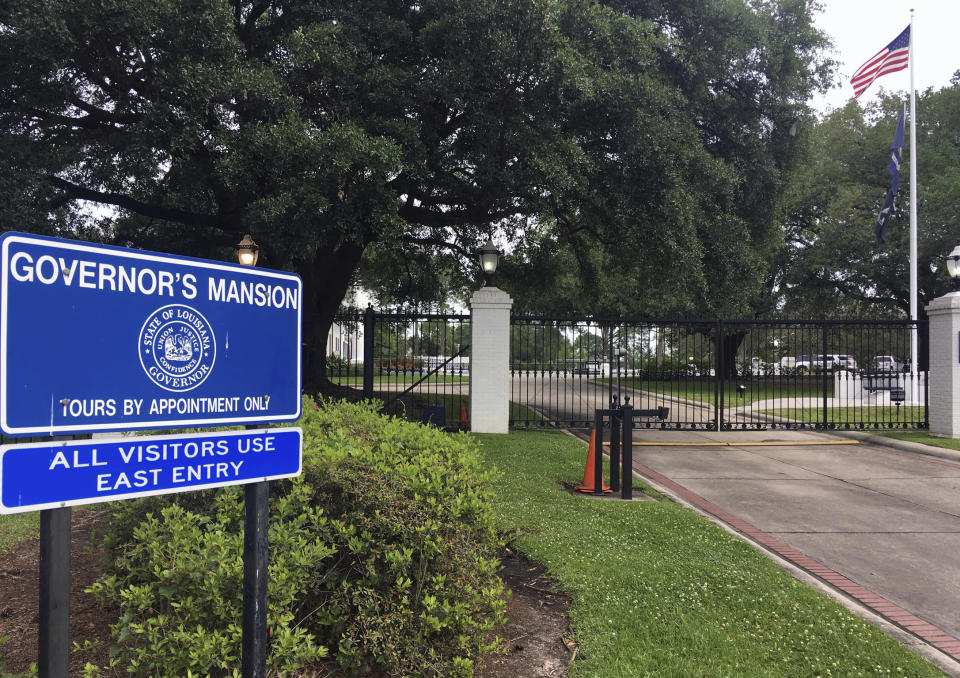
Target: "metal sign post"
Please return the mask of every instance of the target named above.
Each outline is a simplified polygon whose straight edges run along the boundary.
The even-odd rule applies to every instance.
[[[71,507],[41,510],[40,525],[39,590],[38,673],[40,678],[67,678],[69,657],[70,561],[70,539]]]
[[[620,442],[621,428],[618,414],[620,407],[618,397],[614,395],[614,402],[611,408],[610,442],[609,454],[610,458],[610,488],[612,492],[618,492],[620,489],[620,461],[621,457],[620,450]]]
[[[622,433],[622,483],[621,498],[627,500],[632,500],[633,456],[633,418],[637,411],[629,404],[629,400],[621,409]]]
[[[241,675],[245,678],[266,678],[267,632],[268,543],[268,501],[269,491],[268,482],[249,483],[245,488],[245,512],[243,558],[244,571],[243,582],[242,639]]]
[[[632,500],[633,460],[633,434],[635,417],[655,418],[663,422],[669,417],[669,409],[663,406],[651,409],[636,409],[631,405],[629,395],[622,403],[610,409],[596,409],[595,414],[595,430],[598,441],[602,439],[605,418],[609,417],[611,422],[610,457],[611,490],[621,492],[621,499]],[[602,444],[598,443],[599,449],[595,456],[596,467],[593,476],[597,479],[602,478]],[[602,481],[596,480],[594,495],[602,495]]]
[[[594,478],[594,488],[592,494],[598,496],[604,495],[603,486],[603,451],[604,410],[596,410],[594,431],[595,435]]]

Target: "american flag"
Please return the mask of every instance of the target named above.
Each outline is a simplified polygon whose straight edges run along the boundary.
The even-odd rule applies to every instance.
[[[858,68],[851,79],[855,99],[861,94],[879,77],[883,75],[905,69],[908,65],[910,38],[910,26],[906,27],[894,40]]]

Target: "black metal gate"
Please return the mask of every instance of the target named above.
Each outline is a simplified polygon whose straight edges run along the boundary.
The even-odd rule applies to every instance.
[[[802,429],[928,429],[926,359],[915,368],[908,363],[912,342],[917,342],[919,356],[927,356],[927,322],[850,320],[832,321],[625,320],[619,318],[516,316],[511,319],[510,358],[511,393],[510,418],[512,428],[591,428],[595,411],[606,408],[615,400],[642,410],[667,410],[668,416],[636,421],[637,427],[689,430]],[[452,428],[462,426],[468,408],[470,315],[376,312],[371,310],[339,315],[327,340],[327,370],[329,379],[343,389],[382,400],[390,412]]]
[[[328,333],[326,355],[326,376],[343,394],[381,400],[385,412],[449,428],[460,428],[464,423],[468,408],[470,315],[396,312],[379,312],[369,308],[365,311],[339,314]]]
[[[511,329],[511,425],[516,428],[590,428],[594,411],[628,399],[634,407],[647,410],[668,407],[668,417],[636,422],[639,427],[685,430],[808,429],[923,429],[928,427],[926,364],[910,366],[911,342],[917,342],[921,357],[927,354],[927,322],[846,320],[839,321],[639,320],[514,316]]]

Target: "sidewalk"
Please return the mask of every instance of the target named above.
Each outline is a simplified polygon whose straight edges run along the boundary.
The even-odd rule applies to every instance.
[[[960,676],[960,534],[960,453],[866,434],[839,435],[800,431],[684,431],[636,430],[633,468],[657,489],[713,517],[845,597],[849,602],[883,618],[901,631],[892,633],[954,675]]]

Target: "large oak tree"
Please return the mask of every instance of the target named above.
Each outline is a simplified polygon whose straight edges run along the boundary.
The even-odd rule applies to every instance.
[[[0,171],[0,227],[51,232],[192,255],[227,257],[230,245],[249,232],[263,245],[263,265],[298,271],[305,281],[305,388],[321,388],[327,330],[350,282],[362,273],[404,292],[400,279],[418,280],[408,293],[441,293],[464,284],[461,265],[493,230],[519,243],[553,239],[601,289],[605,269],[590,266],[590,256],[619,263],[633,300],[650,290],[672,295],[673,307],[723,308],[726,300],[762,293],[766,253],[779,242],[778,199],[796,153],[789,129],[807,113],[806,98],[823,76],[822,39],[811,27],[812,4],[801,0],[659,1],[517,0],[190,0],[35,0],[0,5],[0,144],[8,163]]]

